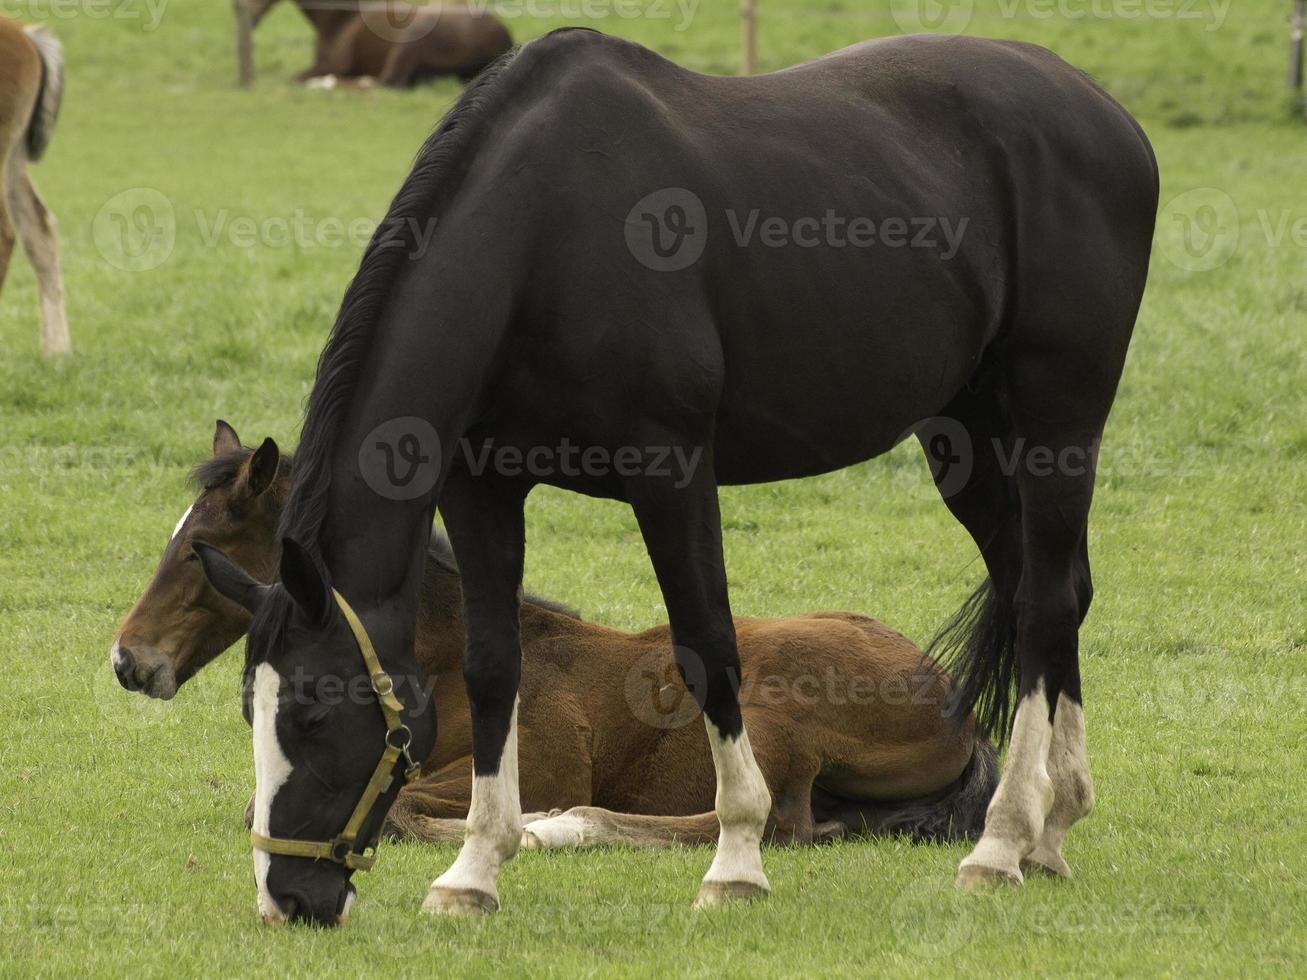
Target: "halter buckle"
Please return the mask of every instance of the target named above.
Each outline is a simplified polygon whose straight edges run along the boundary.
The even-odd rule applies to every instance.
[[[394,692],[394,682],[392,677],[383,670],[371,676],[371,682],[372,690],[380,697],[390,697]]]

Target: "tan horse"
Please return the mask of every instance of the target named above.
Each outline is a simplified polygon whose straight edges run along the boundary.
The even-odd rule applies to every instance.
[[[63,86],[62,48],[52,34],[37,26],[25,26],[0,17],[0,288],[4,281],[16,239],[20,239],[36,274],[40,298],[42,350],[47,354],[66,353],[72,348],[64,307],[55,218],[43,202],[28,172],[27,163],[39,160],[49,144],[61,101]]]
[[[314,64],[296,77],[301,83],[320,78],[341,79],[372,79],[381,85],[404,88],[429,78],[450,74],[468,80],[512,47],[508,29],[489,11],[455,7],[414,5],[394,0],[295,0],[298,6],[317,34]],[[278,0],[247,0],[252,19],[256,25]]]
[[[951,689],[947,677],[907,639],[869,617],[847,612],[823,612],[782,619],[736,618],[742,670],[741,703],[759,765],[773,797],[769,834],[772,841],[806,843],[854,833],[903,833],[918,839],[951,839],[978,834],[997,778],[994,746],[976,737],[970,716],[959,729],[942,709]],[[523,663],[519,743],[522,804],[528,815],[523,844],[540,847],[617,843],[646,846],[714,841],[720,828],[712,810],[716,783],[709,745],[694,701],[677,673],[668,626],[632,634],[589,623],[550,603],[528,597],[521,610]],[[165,699],[247,630],[249,614],[208,585],[191,549],[196,540],[219,546],[252,573],[270,581],[277,567],[276,529],[294,463],[269,438],[256,450],[245,449],[229,425],[218,422],[211,458],[194,471],[200,494],[178,524],[150,585],[127,615],[112,646],[111,661],[123,687]],[[439,735],[420,780],[403,789],[386,822],[390,835],[416,840],[461,840],[472,791],[471,724],[462,671],[464,639],[460,579],[447,543],[434,534],[424,578],[416,638],[418,662],[432,680]]]

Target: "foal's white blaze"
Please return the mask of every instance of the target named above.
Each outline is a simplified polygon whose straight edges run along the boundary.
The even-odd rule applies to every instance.
[[[1043,679],[1020,703],[1016,713],[1007,761],[999,784],[987,810],[983,835],[972,853],[961,862],[959,882],[966,885],[970,868],[998,872],[1019,883],[1023,880],[1020,863],[1033,849],[1054,801],[1053,785],[1048,772],[1048,762],[1053,730],[1049,720]]]
[[[182,529],[192,512],[194,504],[192,504],[181,517],[175,526],[170,539],[175,539]]]
[[[518,781],[517,725],[518,707],[515,702],[509,731],[504,746],[498,771],[490,776],[474,775],[464,844],[457,858],[447,871],[434,881],[423,908],[432,911],[459,913],[478,910],[467,901],[459,899],[459,893],[478,893],[480,910],[488,911],[498,907],[497,876],[500,867],[517,853],[522,834],[522,817]]]
[[[276,737],[276,724],[280,678],[275,669],[266,662],[255,667],[252,695],[252,724],[256,782],[253,830],[264,836],[270,836],[270,816],[274,798],[291,774],[292,768]],[[253,852],[259,911],[265,921],[283,922],[285,917],[266,888],[271,855],[256,848]]]
[[[743,884],[755,886],[765,891],[770,887],[762,866],[760,846],[761,838],[771,806],[770,793],[752,752],[747,732],[743,730],[737,739],[726,738],[705,714],[705,721],[717,776],[716,811],[722,828],[715,857],[704,879],[705,884]]]
[[[123,655],[121,651],[119,639],[115,639],[111,646],[110,654],[111,666],[116,672],[123,660]]]

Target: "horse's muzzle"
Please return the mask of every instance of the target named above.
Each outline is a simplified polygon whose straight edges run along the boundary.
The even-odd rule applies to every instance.
[[[111,650],[111,665],[120,684],[125,690],[142,693],[150,697],[168,700],[176,694],[176,685],[172,668],[167,656],[156,651],[143,651],[139,654],[131,649],[115,642]]]

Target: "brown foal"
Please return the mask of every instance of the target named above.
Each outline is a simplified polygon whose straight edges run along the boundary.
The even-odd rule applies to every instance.
[[[61,100],[63,84],[63,63],[60,45],[51,33],[37,26],[25,26],[0,17],[0,287],[4,281],[16,240],[20,240],[35,272],[40,299],[42,350],[48,354],[66,353],[72,348],[64,307],[55,218],[43,202],[28,172],[28,163],[38,161],[49,143]]]
[[[740,701],[757,759],[773,799],[767,834],[776,843],[807,843],[852,834],[906,834],[918,839],[952,839],[978,835],[998,775],[994,747],[975,735],[972,717],[959,726],[943,710],[952,688],[946,675],[906,638],[870,617],[848,612],[821,612],[782,619],[736,618],[742,670]],[[519,743],[522,806],[528,815],[523,842],[529,848],[613,844],[648,846],[715,841],[719,830],[713,808],[716,783],[709,746],[695,702],[677,672],[667,625],[632,634],[590,623],[549,602],[528,597],[521,607],[522,669]],[[268,438],[256,451],[242,447],[234,429],[219,421],[210,458],[193,474],[201,493],[176,528],[153,579],[126,617],[112,646],[111,661],[123,687],[164,699],[247,631],[249,614],[210,588],[191,550],[197,540],[219,546],[253,574],[271,581],[277,567],[276,530],[294,462]],[[460,579],[449,545],[434,534],[426,565],[417,628],[417,660],[431,681],[439,734],[419,780],[403,789],[387,820],[387,833],[404,839],[462,841],[472,785],[471,723],[462,670],[464,639]]]

